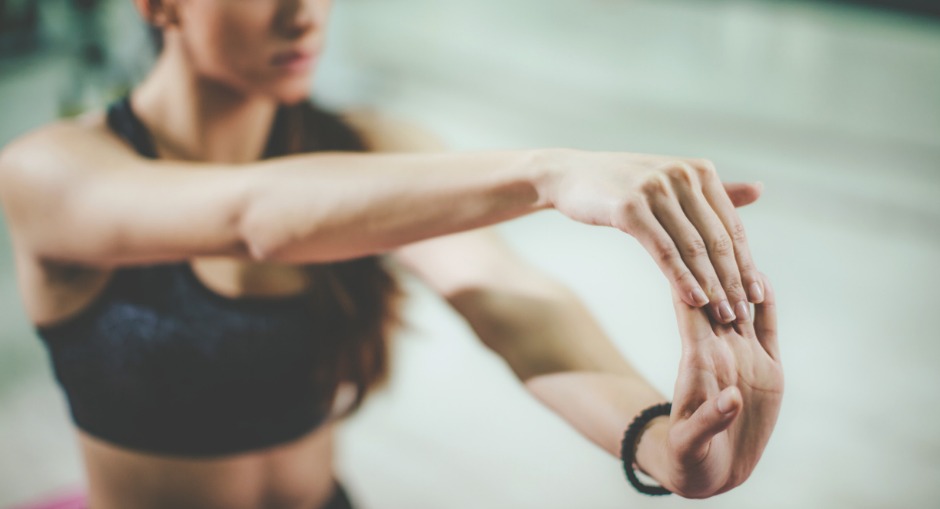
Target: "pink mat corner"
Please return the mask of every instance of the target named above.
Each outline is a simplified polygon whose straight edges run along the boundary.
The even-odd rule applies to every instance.
[[[86,509],[86,496],[83,490],[76,488],[63,491],[43,501],[16,506],[8,509]]]

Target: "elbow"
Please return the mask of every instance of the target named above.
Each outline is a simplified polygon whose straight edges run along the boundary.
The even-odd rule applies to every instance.
[[[264,211],[262,207],[257,204],[255,200],[249,200],[236,221],[238,238],[245,251],[253,261],[268,262],[273,261],[283,244],[279,237],[275,222],[269,219],[271,214]]]
[[[243,235],[241,241],[242,248],[252,261],[257,262],[270,262],[273,258],[273,250],[264,243],[259,241],[251,236]]]

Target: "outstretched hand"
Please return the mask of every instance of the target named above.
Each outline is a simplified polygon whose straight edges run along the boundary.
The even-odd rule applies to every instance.
[[[777,324],[774,293],[766,276],[761,275],[766,292],[762,303],[756,304],[753,323],[715,324],[702,310],[688,305],[673,291],[673,299],[682,341],[682,355],[673,400],[672,412],[668,419],[660,418],[658,433],[651,427],[647,432],[661,441],[657,449],[661,454],[647,465],[639,465],[671,491],[688,498],[704,498],[725,492],[744,482],[754,469],[772,433],[780,408],[783,391],[783,375],[777,342]]]
[[[564,150],[553,152],[552,168],[556,169],[545,190],[546,199],[560,212],[577,221],[589,224],[615,227],[633,236],[646,248],[684,302],[695,307],[706,307],[714,321],[724,323],[750,321],[749,304],[763,301],[763,289],[750,253],[744,227],[735,209],[758,200],[761,192],[761,185],[744,183],[722,183],[714,166],[709,160],[629,153]]]

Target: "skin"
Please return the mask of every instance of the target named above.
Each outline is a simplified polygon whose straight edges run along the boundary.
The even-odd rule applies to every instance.
[[[779,412],[783,383],[776,343],[775,307],[769,282],[755,269],[735,207],[756,201],[761,188],[748,184],[722,184],[710,161],[654,155],[558,149],[449,153],[437,139],[416,127],[366,111],[345,112],[346,121],[363,136],[372,154],[320,153],[258,161],[277,104],[303,100],[311,87],[316,58],[284,64],[283,51],[314,55],[321,52],[331,2],[320,0],[137,0],[142,15],[165,31],[165,48],[151,74],[131,94],[134,109],[153,134],[161,159],[153,162],[139,157],[107,129],[100,114],[48,126],[17,140],[0,153],[0,192],[11,235],[23,302],[34,324],[51,324],[83,310],[95,299],[115,267],[188,260],[205,286],[225,296],[280,296],[302,291],[306,283],[296,265],[386,252],[404,269],[417,275],[465,317],[484,344],[502,356],[531,393],[593,442],[617,457],[624,426],[643,408],[666,399],[635,371],[572,292],[524,262],[487,226],[550,207],[581,223],[614,227],[635,237],[649,250],[673,286],[683,353],[671,417],[656,419],[639,442],[638,465],[683,497],[703,498],[729,490],[747,479],[760,457]],[[235,456],[199,460],[140,453],[77,432],[87,467],[91,507],[309,508],[321,506],[332,490],[332,423],[292,443]],[[747,299],[758,304],[753,325]]]

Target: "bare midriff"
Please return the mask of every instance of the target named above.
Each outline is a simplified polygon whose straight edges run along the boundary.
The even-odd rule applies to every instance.
[[[261,450],[229,456],[206,458],[192,458],[157,455],[116,446],[81,431],[77,432],[88,476],[88,508],[93,509],[315,509],[322,507],[330,498],[335,488],[333,465],[333,424],[327,424],[292,442]]]

